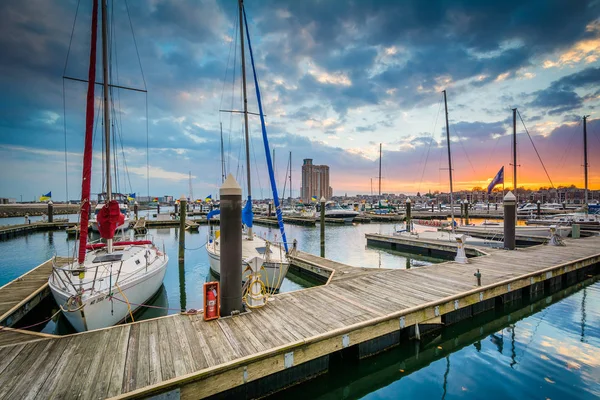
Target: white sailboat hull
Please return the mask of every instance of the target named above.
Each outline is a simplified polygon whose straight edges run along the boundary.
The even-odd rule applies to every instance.
[[[68,304],[69,298],[77,295],[71,286],[62,284],[66,280],[56,279],[56,272],[49,278],[49,286],[55,300],[62,308],[63,314],[74,328],[79,332],[109,327],[119,323],[129,316],[129,304],[133,312],[148,300],[153,297],[162,285],[168,262],[168,258],[165,254],[160,257],[156,257],[146,270],[141,270],[118,280],[118,287],[112,282],[112,288],[108,284],[103,288],[96,290],[86,289],[81,297],[80,303]],[[73,281],[78,281],[77,276],[73,276]],[[104,278],[104,283],[107,283],[108,278]],[[108,296],[112,292],[113,299]],[[77,311],[69,312],[69,308]],[[113,274],[112,280],[116,279]]]
[[[280,262],[270,261],[265,262],[261,271],[261,279],[267,288],[273,290],[279,290],[281,284],[289,269],[289,263],[286,259]],[[216,276],[220,277],[220,254],[213,242],[206,245],[207,253],[209,257],[210,269]],[[242,260],[239,267],[242,269],[242,283],[246,282],[250,274],[250,271],[246,271],[247,264]],[[254,256],[254,255],[243,249],[242,254],[243,259],[245,260]],[[242,239],[246,242],[250,242],[244,239]],[[277,250],[275,247],[273,251]]]

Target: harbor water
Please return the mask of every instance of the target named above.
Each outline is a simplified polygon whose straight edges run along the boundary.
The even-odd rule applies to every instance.
[[[203,309],[202,292],[204,282],[218,279],[211,275],[208,257],[204,246],[208,236],[208,225],[201,225],[198,233],[185,232],[186,242],[185,263],[179,264],[177,254],[179,232],[177,228],[150,229],[149,233],[160,248],[164,247],[170,257],[163,287],[148,304],[156,308],[141,309],[133,316],[136,320],[156,317],[191,309]],[[355,266],[378,268],[409,268],[443,261],[443,260],[376,248],[367,247],[364,234],[369,232],[390,233],[394,227],[390,224],[357,224],[353,225],[328,225],[326,232],[326,257]],[[4,256],[0,262],[0,287],[56,255],[63,256],[73,255],[75,239],[68,239],[65,230],[52,232],[38,232],[16,237],[6,241],[0,241],[0,253]],[[297,239],[299,249],[314,254],[320,254],[320,232],[318,227],[307,227],[287,225],[286,230],[289,240]],[[289,272],[281,286],[281,292],[287,292],[319,284],[303,276],[298,276]],[[45,333],[64,334],[73,333],[72,328],[61,314],[56,319],[35,328]],[[18,326],[29,326],[47,318],[55,312],[56,304],[36,310],[20,322]],[[257,235],[263,236],[270,240],[278,241],[279,229],[255,225],[254,230]],[[92,239],[99,238],[94,235]]]

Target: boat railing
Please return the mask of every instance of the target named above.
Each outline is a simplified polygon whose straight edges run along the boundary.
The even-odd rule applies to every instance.
[[[109,275],[103,274],[102,276],[102,280],[109,279],[112,283],[112,277],[116,275],[114,282],[118,281],[121,272],[123,261],[120,261],[118,269],[114,272],[113,271],[114,262],[103,262],[90,266],[79,265],[73,269],[73,264],[62,266],[57,265],[56,258],[53,258],[53,262],[52,275],[54,279],[61,282],[63,287],[72,287],[76,292],[81,294],[85,291],[89,291],[94,292],[98,278],[98,272],[100,268],[104,268]],[[88,272],[93,272],[93,279],[84,279]],[[79,282],[76,281],[72,278],[76,276]],[[89,286],[91,283],[91,287],[84,289],[84,286]]]

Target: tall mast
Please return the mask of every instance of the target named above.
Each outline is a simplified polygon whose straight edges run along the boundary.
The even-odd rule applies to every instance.
[[[587,139],[587,116],[583,116],[583,131],[584,153],[584,183],[585,187],[584,192],[584,203],[585,211],[587,214],[588,208],[587,209],[588,200],[588,162]]]
[[[220,124],[220,137],[221,145],[220,143],[221,149],[220,147],[221,153],[221,160],[222,178],[222,183],[224,183],[225,179],[225,170],[224,151],[223,139],[222,126],[222,121]]]
[[[449,168],[450,194],[450,203],[451,217],[451,221],[452,233],[455,229],[454,225],[455,225],[454,211],[453,204],[453,183],[452,166],[451,151],[450,138],[448,116],[447,97],[446,90],[443,91],[445,110],[446,133],[447,141],[448,162]]]
[[[379,196],[379,207],[381,207],[381,176],[382,158],[382,143],[380,143],[379,154]]]
[[[241,55],[241,69],[243,92],[243,111],[244,117],[245,139],[246,161],[247,182],[248,194],[248,201],[251,201],[251,173],[250,164],[249,141],[248,113],[247,106],[246,72],[245,67],[244,38],[244,32],[243,25],[244,27],[243,10],[243,0],[238,0],[239,10],[240,37]],[[253,239],[252,227],[248,227],[248,239],[251,240]]]
[[[290,205],[292,205],[293,194],[292,191],[292,153],[290,150],[289,155],[290,172],[289,174],[290,192]]]
[[[106,164],[106,197],[105,204],[109,204],[112,199],[111,172],[110,143],[110,120],[109,89],[108,64],[107,15],[107,0],[102,0],[102,53],[103,75],[104,119],[105,154]],[[113,240],[111,239],[107,239],[107,252],[111,254]]]
[[[513,113],[513,183],[514,193],[518,204],[517,183],[517,147],[516,118],[517,108],[512,109]]]

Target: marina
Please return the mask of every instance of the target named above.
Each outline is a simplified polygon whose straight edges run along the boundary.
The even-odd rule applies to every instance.
[[[0,4],[4,29],[2,91],[6,111],[0,118],[0,214],[0,399],[269,399],[303,399],[490,398],[600,399],[600,181],[593,157],[600,153],[600,63],[600,2],[584,0],[579,4],[540,3],[534,16],[528,4],[469,4],[408,2],[278,1],[276,6],[253,0],[193,2],[159,1],[146,8],[135,2],[29,0]]]
[[[498,298],[505,302],[566,282],[575,282],[595,273],[595,266],[600,260],[600,238],[568,239],[565,246],[536,246],[512,252],[500,251],[470,259],[469,264],[444,263],[407,270],[368,270],[339,280],[331,279],[327,285],[277,295],[263,308],[231,317],[205,322],[199,315],[179,314],[65,337],[41,338],[23,344],[0,347],[4,360],[9,360],[0,373],[4,397],[14,395],[25,389],[12,376],[31,370],[35,385],[43,394],[47,384],[51,385],[53,394],[86,397],[90,387],[96,393],[131,398],[178,389],[181,397],[201,398],[241,387],[272,374],[294,367],[296,372],[271,381],[271,389],[288,385],[290,377],[317,375],[327,369],[326,357],[347,347],[357,346],[359,356],[366,356],[397,344],[401,330],[439,318],[442,324],[465,318],[494,306]],[[85,385],[74,387],[61,380],[69,373],[62,368],[73,368],[71,355],[80,353],[79,359],[99,360],[91,363],[83,362],[79,367],[87,370],[89,378]],[[96,348],[121,356],[108,359],[101,357]],[[477,286],[472,273],[478,269],[481,273],[481,286]],[[250,327],[269,326],[270,334]],[[165,349],[160,343],[170,343]]]

